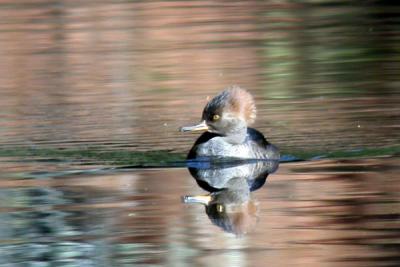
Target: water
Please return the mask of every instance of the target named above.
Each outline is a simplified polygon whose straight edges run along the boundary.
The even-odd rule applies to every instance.
[[[286,151],[303,150],[309,151],[344,150],[391,146],[400,139],[398,128],[399,106],[399,34],[398,7],[360,3],[347,5],[308,3],[299,4],[249,1],[231,3],[185,2],[163,1],[150,3],[123,1],[116,3],[97,2],[83,3],[67,1],[49,2],[18,2],[11,1],[0,4],[0,68],[1,144],[8,145],[71,147],[82,146],[100,146],[104,148],[130,148],[136,150],[169,150],[185,152],[195,137],[176,133],[177,128],[199,121],[207,97],[214,95],[231,84],[237,84],[250,90],[255,96],[258,112],[258,116],[255,126]]]
[[[185,168],[112,171],[78,175],[73,174],[56,177],[37,174],[29,178],[16,178],[8,174],[3,176],[0,184],[2,197],[0,263],[4,266],[47,266],[51,263],[60,266],[219,266],[223,262],[230,266],[262,266],[266,265],[299,266],[306,264],[313,266],[396,266],[399,262],[400,228],[399,159],[395,158],[356,160],[335,160],[282,164],[277,172],[269,176],[264,186],[251,193],[252,209],[245,218],[247,225],[245,234],[230,233],[212,223],[202,204],[183,204],[180,197],[188,195],[206,195],[207,191],[201,190]],[[3,161],[1,165],[2,171],[14,173],[21,170],[21,163]],[[23,169],[36,168],[49,169],[48,165],[35,162],[24,164]]]
[[[213,1],[120,1],[111,3],[104,1],[81,2],[77,1],[1,1],[0,11],[0,266],[222,266],[369,266],[398,266],[400,245],[399,142],[400,94],[399,7],[388,2],[363,2],[345,3],[310,1]],[[283,152],[285,162],[252,192],[242,184],[231,194],[241,205],[214,205],[214,211],[199,203],[184,203],[185,199],[210,194],[195,181],[182,160],[198,135],[178,133],[178,127],[198,122],[207,99],[231,84],[238,84],[254,94],[258,112],[255,127]],[[241,216],[235,216],[222,227],[212,216],[226,211],[240,211]],[[236,182],[219,173],[224,182],[237,186]],[[299,157],[307,161],[290,161]]]

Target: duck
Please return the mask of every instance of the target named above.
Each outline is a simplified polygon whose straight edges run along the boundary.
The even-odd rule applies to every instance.
[[[248,126],[255,122],[256,116],[256,105],[253,97],[247,90],[235,85],[227,88],[210,100],[204,107],[200,123],[192,126],[180,127],[180,132],[196,132],[203,131],[199,138],[197,139],[187,155],[187,159],[198,159],[223,158],[269,160],[279,160],[280,156],[278,148],[267,141],[263,134],[257,130]]]

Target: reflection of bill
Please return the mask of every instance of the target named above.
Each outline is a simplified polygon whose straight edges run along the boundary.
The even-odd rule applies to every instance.
[[[250,163],[243,163],[233,166],[224,164],[208,166],[210,168],[204,168],[204,163],[200,168],[189,167],[189,171],[196,180],[200,187],[210,192],[208,195],[184,196],[183,203],[200,203],[204,205],[207,215],[214,224],[220,227],[225,231],[240,236],[250,232],[256,225],[257,219],[258,203],[251,197],[251,192],[260,188],[264,184],[269,173],[273,172],[278,168],[279,161],[254,161]]]

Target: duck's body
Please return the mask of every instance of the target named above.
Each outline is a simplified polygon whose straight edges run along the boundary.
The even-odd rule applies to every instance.
[[[197,140],[191,149],[188,155],[188,159],[192,159],[202,157],[210,157],[210,156],[222,158],[222,157],[233,158],[260,159],[279,159],[279,152],[277,148],[268,142],[260,132],[253,128],[248,127],[244,141],[238,144],[233,144],[225,140],[224,136],[209,132],[203,133]]]
[[[253,98],[247,91],[236,86],[234,86],[225,90],[208,102],[204,109],[201,123],[195,126],[185,127],[181,128],[181,131],[190,131],[207,130],[207,132],[203,133],[197,140],[188,154],[188,159],[204,157],[208,157],[252,159],[279,159],[279,152],[277,148],[269,143],[261,133],[255,129],[248,127],[255,120],[256,114],[255,104]]]

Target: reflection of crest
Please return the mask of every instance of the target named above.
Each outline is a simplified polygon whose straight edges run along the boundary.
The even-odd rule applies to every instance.
[[[210,192],[208,195],[190,196],[183,197],[184,203],[200,203],[205,205],[207,214],[212,222],[228,232],[238,235],[242,235],[250,231],[256,224],[258,210],[256,202],[251,196],[250,192],[258,189],[265,183],[267,176],[278,168],[279,161],[261,160],[241,160],[234,162],[228,162],[192,161],[188,163],[190,172],[197,182],[200,187]]]

